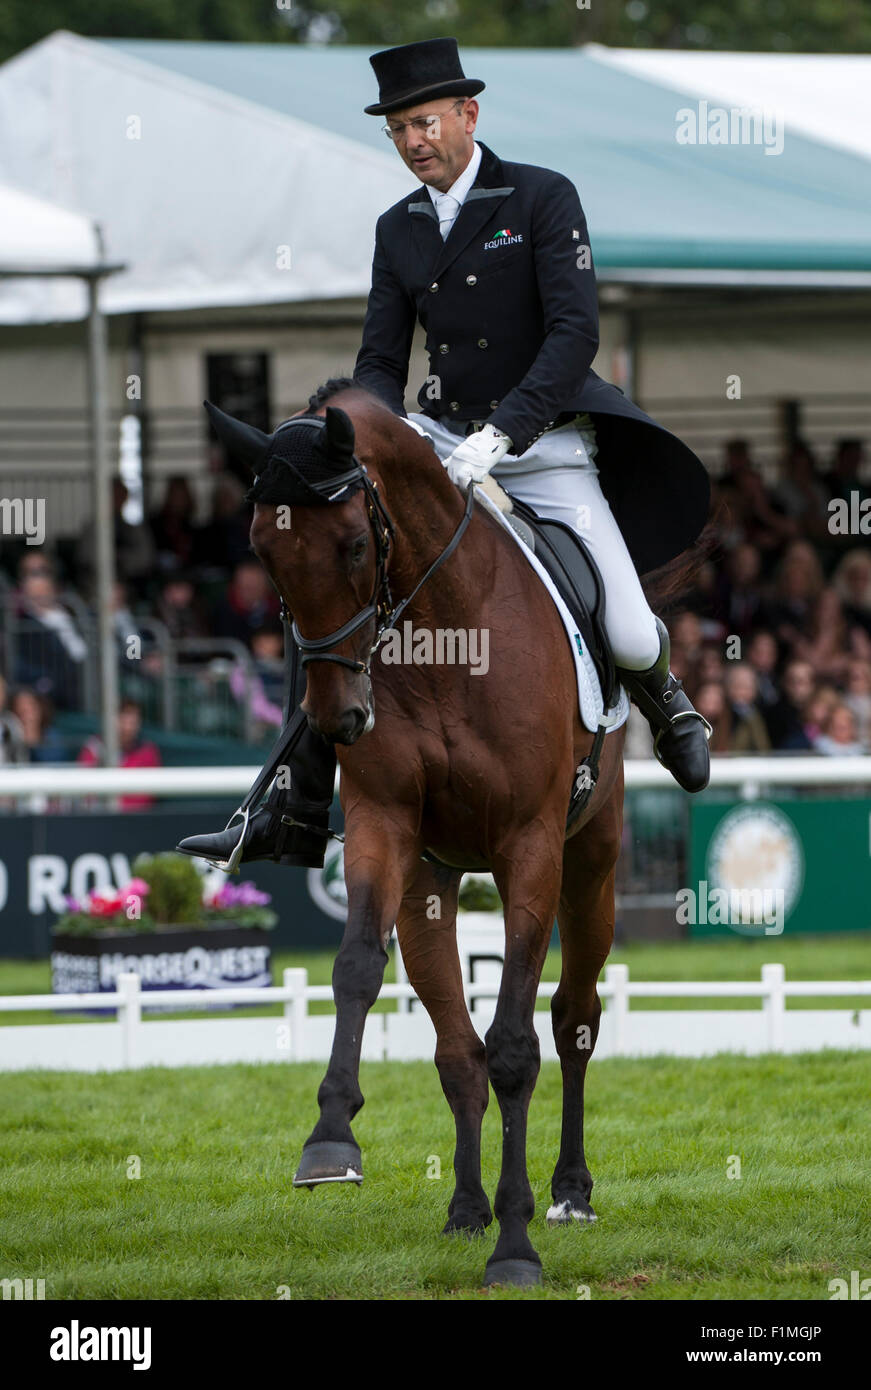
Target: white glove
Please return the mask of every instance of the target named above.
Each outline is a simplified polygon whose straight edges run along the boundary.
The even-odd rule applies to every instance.
[[[464,439],[444,462],[448,473],[454,483],[463,489],[467,488],[470,482],[480,483],[512,447],[511,439],[491,424],[486,424],[483,428]]]

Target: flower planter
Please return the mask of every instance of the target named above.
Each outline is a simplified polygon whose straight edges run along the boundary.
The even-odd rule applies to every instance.
[[[52,933],[52,993],[114,992],[120,973],[135,972],[140,976],[143,992],[161,990],[223,989],[237,987],[265,987],[272,984],[269,930],[256,927],[243,928],[230,921],[200,928],[187,925],[165,926],[151,933],[109,930],[87,935]],[[112,1010],[96,1010],[101,1014]]]

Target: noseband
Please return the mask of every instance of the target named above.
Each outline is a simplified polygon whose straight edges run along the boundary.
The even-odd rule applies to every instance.
[[[294,619],[291,629],[293,637],[302,654],[302,668],[315,661],[333,662],[361,674],[370,675],[371,660],[386,633],[394,627],[404,610],[431,576],[453,553],[470,521],[474,502],[474,486],[470,484],[464,514],[449,542],[406,598],[394,605],[388,578],[388,562],[392,544],[395,540],[395,527],[388,511],[379,495],[377,482],[369,476],[366,466],[353,456],[354,469],[323,481],[308,484],[329,501],[338,501],[338,494],[355,483],[361,483],[366,497],[367,513],[376,546],[376,573],[373,592],[368,604],[339,628],[321,638],[308,639],[302,636]],[[376,626],[375,637],[365,662],[334,654],[333,649],[374,619]],[[281,428],[295,424],[324,425],[322,420],[309,417],[297,417]],[[286,622],[288,613],[282,598],[282,617]]]

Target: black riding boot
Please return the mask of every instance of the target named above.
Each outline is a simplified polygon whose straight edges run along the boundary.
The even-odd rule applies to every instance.
[[[288,866],[319,868],[323,866],[335,778],[336,758],[334,745],[305,726],[285,768],[281,769],[263,806],[252,813],[245,829],[241,856],[236,863],[270,860]],[[177,847],[179,851],[206,859],[223,867],[229,862],[242,834],[242,823],[234,823],[221,832],[187,837]],[[288,650],[287,669],[288,698],[284,713],[286,724],[290,722],[305,694],[305,674],[300,665],[298,651],[288,629],[284,634]]]
[[[657,616],[656,621],[660,637],[660,654],[653,666],[643,672],[618,668],[619,678],[638,707],[647,718],[654,736],[654,754],[686,791],[696,792],[706,788],[710,775],[710,757],[707,741],[712,731],[711,725],[693,706],[683,689],[681,680],[675,677],[669,669],[670,641],[667,629]]]

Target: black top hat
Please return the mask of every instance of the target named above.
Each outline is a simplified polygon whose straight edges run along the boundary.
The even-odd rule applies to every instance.
[[[438,38],[408,44],[382,51],[371,56],[370,61],[379,83],[379,102],[365,107],[366,114],[381,115],[430,99],[453,95],[470,97],[483,90],[486,84],[479,79],[465,78],[459,58],[457,40],[453,38]]]

